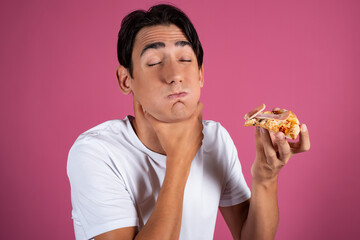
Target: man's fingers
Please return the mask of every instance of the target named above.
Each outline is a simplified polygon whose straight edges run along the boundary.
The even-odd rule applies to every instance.
[[[255,134],[254,132],[255,140],[256,151],[260,153],[263,152],[263,147],[261,137],[260,131],[260,127],[256,126],[255,129]]]
[[[144,113],[144,117],[150,122],[152,122],[154,118],[147,112],[144,110],[143,113]]]
[[[277,159],[277,155],[272,143],[270,135],[268,130],[264,129],[265,128],[260,128],[262,144],[263,146],[264,152],[268,160],[272,161],[272,162],[268,164],[273,164],[276,159]]]
[[[159,121],[146,111],[144,109],[143,113],[144,111],[144,116],[154,129],[156,130],[156,126],[158,125]]]
[[[279,155],[279,159],[285,163],[290,159],[291,155],[291,151],[290,146],[286,139],[285,140],[285,136],[282,132],[278,132],[275,134],[276,140],[276,141],[278,148]]]
[[[305,124],[301,124],[300,140],[300,150],[302,151],[306,151],[310,150],[310,142],[309,133],[306,125]]]
[[[196,111],[196,115],[198,120],[198,124],[200,124],[201,129],[200,134],[201,140],[202,140],[204,136],[202,132],[203,129],[202,116],[203,102],[202,104],[199,100]]]
[[[272,143],[274,147],[274,148],[276,152],[278,148],[277,144],[277,140],[275,135],[277,134],[273,133],[275,132],[269,131],[270,136],[272,141]]]
[[[273,111],[277,111],[282,110],[280,108],[276,107],[271,110]]]
[[[200,121],[202,121],[202,115],[203,103],[199,101],[197,105],[197,108],[194,115],[199,118],[197,119]]]
[[[308,151],[310,148],[310,142],[309,133],[306,125],[302,123],[300,127],[301,129],[299,137],[299,141],[295,143],[291,143],[292,151],[294,153],[298,153]]]

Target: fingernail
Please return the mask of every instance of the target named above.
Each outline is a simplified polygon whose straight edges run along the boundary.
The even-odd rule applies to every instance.
[[[284,134],[280,133],[277,133],[276,136],[277,140],[282,140],[284,138]]]
[[[301,126],[301,130],[302,132],[306,132],[307,130],[307,128],[305,124],[302,124]]]

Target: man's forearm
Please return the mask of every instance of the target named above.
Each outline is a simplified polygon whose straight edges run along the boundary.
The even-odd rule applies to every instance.
[[[167,170],[163,184],[159,193],[158,198],[153,211],[149,219],[141,231],[137,235],[135,239],[137,240],[144,239],[178,239],[180,234],[182,214],[183,203],[183,199],[184,191],[189,172],[189,169],[182,169],[180,168],[172,170]]]
[[[183,202],[185,186],[190,172],[191,164],[202,144],[203,137],[202,109],[202,103],[198,102],[196,110],[188,119],[171,123],[160,121],[154,117],[142,107],[137,107],[137,115],[142,116],[147,120],[146,124],[150,124],[156,135],[151,141],[157,141],[160,146],[158,151],[165,153],[167,157],[166,162],[166,170],[165,177],[152,213],[149,219],[137,235],[135,239],[179,239],[181,225],[183,206]]]
[[[253,178],[252,189],[252,193],[248,215],[247,220],[246,220],[242,229],[241,240],[267,240],[274,239],[279,219],[279,214],[277,196],[277,178],[273,180],[265,183],[257,183]]]

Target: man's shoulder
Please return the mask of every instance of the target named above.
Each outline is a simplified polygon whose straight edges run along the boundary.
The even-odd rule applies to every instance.
[[[204,131],[215,131],[222,127],[220,123],[216,121],[210,120],[203,120]]]
[[[210,135],[217,134],[226,134],[228,133],[227,130],[223,127],[221,123],[216,121],[210,120],[203,120],[204,132],[204,134],[212,134]]]
[[[205,148],[214,148],[214,146],[220,147],[223,146],[225,147],[230,144],[233,144],[232,140],[229,133],[228,132],[223,126],[220,122],[215,121],[211,120],[203,120],[203,124],[204,128],[203,130],[204,138],[203,144],[205,145]]]
[[[75,141],[69,150],[68,161],[70,163],[85,164],[89,165],[89,162],[96,164],[105,162],[110,164],[111,156],[115,156],[119,159],[123,159],[123,157],[129,153],[130,149],[134,149],[133,144],[133,140],[131,131],[133,131],[130,122],[128,115],[124,120],[109,120],[89,129],[80,135]]]
[[[130,116],[128,116],[122,120],[118,119],[113,120],[109,120],[93,127],[79,135],[72,145],[70,149],[70,153],[73,152],[101,152],[104,154],[115,151],[116,150],[127,149],[134,142],[131,131],[133,131],[129,120]]]
[[[129,130],[129,117],[127,117],[122,120],[118,119],[110,120],[106,121],[91,128],[79,135],[80,136],[76,139],[75,143],[85,142],[100,141],[105,141],[110,140],[116,138],[120,135],[122,135],[126,134]]]

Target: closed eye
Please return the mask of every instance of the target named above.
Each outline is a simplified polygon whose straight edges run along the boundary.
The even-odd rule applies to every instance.
[[[178,61],[182,62],[191,62],[191,60],[189,59],[182,59]]]
[[[160,62],[155,62],[157,63],[147,64],[149,67],[154,66],[162,63]]]

